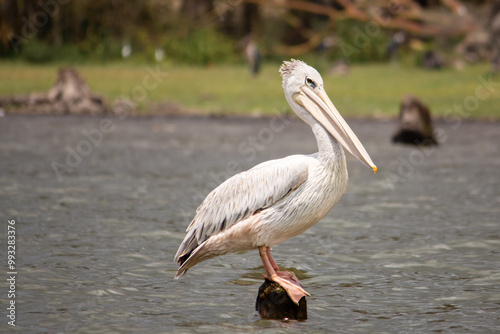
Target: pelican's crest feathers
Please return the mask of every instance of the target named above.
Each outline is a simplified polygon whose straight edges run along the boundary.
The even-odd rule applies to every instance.
[[[300,66],[306,66],[308,65],[304,62],[299,60],[292,59],[289,61],[284,61],[279,70],[280,73],[283,79],[283,84],[284,86],[285,82],[295,69]]]

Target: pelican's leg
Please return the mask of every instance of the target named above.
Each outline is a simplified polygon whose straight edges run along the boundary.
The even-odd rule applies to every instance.
[[[269,260],[272,266],[275,271],[279,271],[279,268],[276,263],[274,259],[271,254],[271,248],[267,246],[266,247],[266,253]]]
[[[289,271],[280,271],[279,268],[271,254],[271,249],[270,247],[266,247],[267,256],[273,268],[278,276],[285,278],[289,278],[293,280],[299,284],[302,287],[298,279],[294,273]]]
[[[278,268],[274,260],[270,261],[270,250],[267,249],[270,247],[262,246],[259,249],[259,253],[265,269],[266,273],[264,277],[279,284],[287,293],[291,299],[294,303],[298,304],[301,298],[309,295],[303,288],[297,280],[291,277],[290,273],[286,272],[276,272],[274,267]]]

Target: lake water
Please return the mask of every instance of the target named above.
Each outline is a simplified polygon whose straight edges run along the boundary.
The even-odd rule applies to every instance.
[[[280,266],[295,271],[311,297],[307,298],[309,318],[306,322],[261,320],[253,308],[264,270],[257,251],[224,256],[196,265],[182,280],[172,280],[178,266],[172,260],[197,206],[211,189],[229,176],[265,160],[316,151],[315,140],[308,126],[296,119],[224,119],[168,117],[133,119],[78,117],[34,117],[12,116],[0,118],[0,202],[2,267],[7,278],[7,220],[16,221],[16,328],[7,324],[8,283],[2,278],[1,332],[29,333],[218,333],[225,332],[298,333],[309,332],[364,333],[464,333],[500,333],[500,132],[498,123],[474,122],[442,122],[437,124],[441,145],[430,150],[390,144],[395,125],[392,121],[348,121],[379,168],[377,175],[349,156],[349,188],[337,205],[322,221],[308,231],[273,248],[273,254]]]

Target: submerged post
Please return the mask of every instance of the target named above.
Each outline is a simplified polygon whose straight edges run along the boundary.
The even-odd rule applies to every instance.
[[[286,319],[303,321],[307,319],[307,305],[305,297],[301,298],[298,305],[292,301],[285,290],[278,284],[266,279],[264,283],[260,286],[256,302],[256,308],[261,318],[267,319],[284,320]]]

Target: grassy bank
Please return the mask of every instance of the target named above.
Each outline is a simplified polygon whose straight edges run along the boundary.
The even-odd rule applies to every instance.
[[[279,64],[266,64],[259,75],[254,78],[249,75],[247,68],[243,65],[200,67],[192,67],[172,65],[161,65],[158,69],[156,64],[145,65],[117,63],[105,65],[82,65],[76,66],[92,90],[111,101],[126,94],[141,105],[141,113],[148,114],[155,103],[175,103],[187,110],[203,113],[250,115],[251,114],[272,115],[290,111],[284,98],[278,71]],[[433,114],[437,116],[447,116],[454,105],[466,105],[471,111],[471,118],[489,118],[500,119],[500,84],[488,87],[494,92],[485,98],[490,92],[485,88],[479,89],[481,100],[475,98],[476,90],[481,84],[480,77],[488,81],[489,64],[469,66],[461,71],[450,69],[439,71],[427,71],[422,69],[401,67],[385,64],[353,65],[350,75],[345,77],[334,77],[323,74],[327,91],[332,100],[342,114],[347,117],[383,116],[393,116],[397,114],[399,101],[404,94],[414,94],[421,98],[423,102],[429,105]],[[0,62],[0,96],[22,94],[38,91],[46,91],[52,86],[56,78],[57,65],[36,66],[22,63]],[[500,76],[492,79],[494,83],[500,82]],[[157,71],[156,80],[151,74]]]

